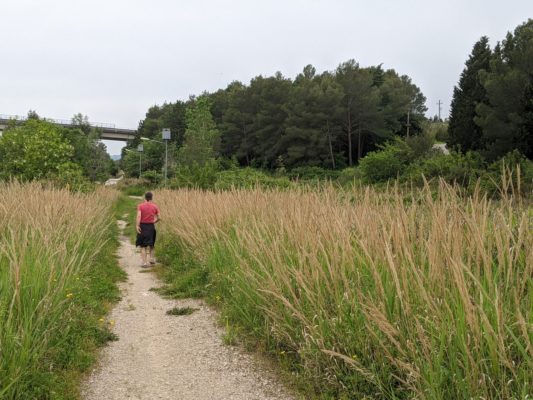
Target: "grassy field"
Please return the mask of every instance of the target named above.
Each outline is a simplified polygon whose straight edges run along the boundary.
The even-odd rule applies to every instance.
[[[110,303],[118,299],[119,293],[115,283],[124,277],[116,262],[115,251],[117,247],[115,219],[112,209],[118,195],[115,191],[99,190],[90,194],[80,194],[44,187],[40,184],[1,183],[0,204],[0,324],[0,399],[78,399],[80,377],[94,361],[95,348],[114,338],[109,329],[110,321],[106,321],[104,317]]]
[[[158,255],[168,266],[163,273],[169,284],[163,292],[174,297],[205,296],[220,307],[228,327],[227,340],[231,343],[235,332],[264,344],[307,389],[318,398],[383,399],[525,399],[533,393],[533,227],[531,210],[507,188],[500,200],[489,200],[478,193],[465,199],[453,188],[443,183],[440,187],[401,191],[393,187],[383,191],[365,187],[344,192],[326,188],[322,190],[238,190],[222,192],[187,190],[157,192],[155,198],[163,212],[162,232]]]

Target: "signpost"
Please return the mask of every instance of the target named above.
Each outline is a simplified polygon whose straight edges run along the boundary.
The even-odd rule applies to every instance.
[[[168,161],[168,142],[171,138],[171,132],[169,128],[164,128],[162,131],[162,139],[164,140],[165,144],[165,165],[164,180],[165,188],[167,185],[167,181]]]
[[[140,158],[139,161],[139,179],[141,179],[142,173],[142,153],[144,149],[143,150],[143,145],[144,144],[140,143],[137,148],[137,150],[139,153]]]

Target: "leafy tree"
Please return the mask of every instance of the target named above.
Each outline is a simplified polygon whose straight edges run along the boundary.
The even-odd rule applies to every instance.
[[[465,68],[462,73],[459,81],[459,85],[455,87],[451,107],[449,127],[449,145],[459,148],[463,151],[479,150],[482,146],[482,128],[475,123],[476,111],[476,106],[487,101],[487,93],[480,79],[482,71],[488,71],[490,67],[490,61],[492,56],[492,52],[490,48],[488,38],[484,36],[474,45],[471,55],[465,64]]]
[[[386,128],[389,134],[392,133],[402,136],[407,136],[408,113],[409,115],[410,135],[416,135],[422,131],[422,121],[425,120],[424,114],[428,110],[425,105],[426,99],[417,86],[412,83],[411,79],[407,75],[399,76],[393,69],[383,72],[382,83],[379,87],[381,99],[381,107]]]
[[[380,103],[381,100],[379,90],[374,84],[374,71],[366,69],[361,69],[357,63],[352,59],[347,62],[343,63],[337,68],[336,75],[337,80],[344,90],[343,106],[345,118],[344,119],[344,129],[346,133],[348,149],[347,148],[349,166],[353,166],[353,146],[352,142],[354,133],[356,134],[356,147],[357,151],[356,155],[358,161],[362,156],[365,143],[365,136],[369,134],[380,136],[387,136],[387,131],[385,122]]]
[[[481,81],[487,94],[485,102],[476,105],[477,116],[474,121],[483,129],[483,137],[482,141],[484,152],[488,160],[494,160],[513,150],[517,150],[529,158],[533,158],[533,33],[533,18],[517,27],[513,34],[509,33],[504,41],[496,47],[490,62],[490,69],[481,73]]]
[[[140,165],[139,165],[141,161],[139,153],[134,151],[126,151],[124,148],[123,151],[120,162],[121,169],[124,171],[127,176],[132,177],[139,177],[140,169]]]
[[[279,144],[281,136],[283,135],[284,125],[287,115],[285,106],[288,99],[291,87],[291,81],[283,77],[281,73],[277,72],[275,76],[266,78],[260,76],[252,80],[249,88],[251,104],[254,108],[254,118],[250,133],[246,137],[243,141],[240,147],[240,152],[250,155],[256,165],[274,168],[281,152]]]
[[[256,111],[256,105],[251,100],[251,90],[246,86],[239,82],[233,82],[225,90],[227,99],[225,112],[222,114],[219,126],[221,133],[221,154],[228,158],[234,156],[243,164],[249,166],[251,162],[251,154],[248,147],[249,137],[251,135]]]
[[[182,165],[192,165],[196,164],[201,166],[205,165],[208,161],[215,159],[218,153],[217,149],[219,138],[219,134],[210,111],[210,102],[208,96],[202,96],[196,100],[194,104],[186,110],[186,119],[187,127],[185,133],[183,146],[179,149],[178,158]]]
[[[76,128],[61,128],[61,133],[74,148],[74,152],[72,160],[82,168],[83,175],[92,181],[104,181],[115,172],[116,168],[115,164],[107,152],[105,145],[99,141],[101,136],[101,130],[91,127],[88,117],[78,112],[71,120],[72,124]]]
[[[35,110],[29,110],[27,114],[27,118],[28,120],[31,119],[39,120],[41,118]]]
[[[60,175],[69,174],[77,175],[81,170],[80,166],[72,162],[72,157],[74,153],[74,149],[62,135],[60,128],[48,122],[31,118],[23,124],[8,128],[0,138],[0,174],[2,178],[15,177],[27,180],[52,178]]]
[[[138,137],[127,146],[134,149],[141,141],[140,136],[157,139],[162,128],[171,127],[173,136],[171,152],[184,144],[186,109],[192,109],[200,98],[209,98],[212,118],[220,134],[219,152],[226,159],[236,159],[240,165],[263,167],[270,169],[303,166],[320,166],[336,168],[351,164],[395,135],[406,135],[407,113],[410,112],[411,132],[418,133],[426,110],[424,96],[408,77],[399,75],[393,70],[383,70],[381,66],[361,68],[354,60],[342,64],[333,72],[325,72],[319,75],[313,67],[309,66],[293,81],[282,76],[279,72],[270,77],[258,76],[252,79],[249,84],[234,81],[226,88],[210,94],[205,93],[199,98],[192,97],[186,102],[179,101],[150,108],[139,126]]]
[[[288,116],[286,120],[284,133],[279,143],[279,147],[285,161],[285,165],[290,168],[303,165],[328,166],[335,168],[335,156],[333,152],[333,148],[337,133],[335,126],[339,119],[341,111],[340,104],[343,97],[342,87],[334,81],[328,73],[317,77],[314,67],[309,64],[295,80],[287,106]]]
[[[71,121],[72,125],[76,127],[82,131],[85,135],[89,135],[91,131],[91,126],[89,121],[88,116],[84,115],[81,113],[77,113],[72,117]]]

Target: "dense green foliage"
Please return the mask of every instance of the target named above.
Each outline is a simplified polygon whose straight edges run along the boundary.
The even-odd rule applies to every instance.
[[[143,137],[160,140],[161,128],[170,128],[173,136],[170,142],[171,154],[178,152],[177,159],[185,160],[189,151],[198,154],[200,142],[191,143],[192,138],[198,138],[198,123],[214,135],[207,147],[213,156],[237,160],[239,165],[264,168],[272,170],[282,168],[290,169],[305,166],[314,166],[326,168],[339,168],[353,164],[367,153],[396,135],[405,136],[407,116],[410,112],[411,133],[419,132],[425,109],[425,98],[407,76],[400,76],[393,70],[383,70],[381,66],[364,68],[354,61],[343,62],[335,71],[317,74],[315,68],[308,64],[294,80],[285,77],[278,73],[270,77],[257,76],[247,85],[234,81],[225,89],[191,98],[185,102],[180,101],[150,108],[139,127],[138,138],[130,143],[129,150],[135,149]],[[131,176],[138,176],[139,166],[135,161],[135,154],[124,151],[123,169]],[[143,170],[151,169],[161,172],[164,161],[162,151],[144,164]],[[206,104],[210,104],[210,113],[206,112]]]
[[[91,129],[84,117],[80,115],[75,116],[73,122],[78,128],[68,129],[38,118],[34,113],[30,113],[30,118],[22,123],[13,122],[3,133],[0,137],[0,179],[16,178],[23,180],[31,180],[48,179],[70,184],[79,185],[89,181],[103,181],[116,172],[115,164],[107,153],[104,145],[99,142],[99,133]]]
[[[184,136],[184,141],[178,153],[178,158],[180,166],[190,166],[194,165],[203,166],[216,158],[216,148],[218,147],[219,133],[213,120],[210,110],[210,104],[209,100],[206,96],[202,96],[190,107],[186,109],[186,123],[187,127]]]
[[[455,88],[450,120],[450,143],[458,147],[463,151],[478,150],[489,160],[493,161],[511,151],[517,150],[529,159],[533,159],[533,62],[533,19],[519,26],[491,51],[488,45],[488,39],[484,37],[476,44],[461,76],[459,87]]]
[[[336,70],[319,73],[309,64],[293,81],[279,73],[269,77],[257,76],[247,84],[232,82],[227,88],[188,99],[150,108],[139,127],[138,138],[130,144],[130,150],[141,142],[140,136],[160,140],[161,129],[168,126],[171,130],[169,171],[175,186],[215,187],[216,176],[228,163],[260,169],[296,180],[315,172],[314,179],[342,176],[341,181],[346,182],[349,176],[370,183],[383,182],[396,177],[422,182],[422,174],[427,173],[434,178],[435,171],[443,171],[445,179],[452,182],[457,175],[465,182],[464,174],[446,173],[449,168],[434,168],[434,163],[449,164],[452,171],[465,165],[460,159],[455,167],[432,147],[435,142],[448,143],[448,149],[462,152],[451,156],[478,161],[470,179],[474,181],[482,175],[491,173],[489,166],[516,150],[529,160],[533,153],[533,86],[531,64],[533,49],[533,20],[518,28],[492,51],[487,38],[483,36],[475,45],[454,92],[450,121],[425,119],[425,98],[408,76],[400,76],[393,70],[384,70],[380,66],[362,67],[353,60],[341,63]],[[145,142],[143,171],[153,170],[146,178],[156,184],[163,169],[164,155],[161,144]],[[139,153],[126,152],[121,165],[129,176],[139,176]],[[201,135],[194,135],[200,125],[213,134],[213,139],[202,144]],[[192,165],[191,160],[206,152],[198,164],[205,166],[203,171]],[[327,173],[324,169],[339,170],[350,167],[345,173]],[[192,138],[186,139],[188,129]],[[358,164],[356,171],[350,168]]]
[[[458,147],[465,152],[475,150],[480,150],[482,147],[482,129],[474,121],[475,114],[477,105],[487,101],[487,96],[486,91],[481,82],[480,72],[488,69],[492,54],[487,37],[482,37],[474,46],[472,53],[466,62],[466,66],[460,77],[459,86],[454,88],[454,93],[451,108],[449,127],[449,145]]]

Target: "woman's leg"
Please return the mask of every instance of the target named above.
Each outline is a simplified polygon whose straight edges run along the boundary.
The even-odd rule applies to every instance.
[[[140,253],[141,252],[142,265],[146,265],[147,263],[147,248],[145,247],[141,247]]]
[[[150,261],[151,264],[155,264],[155,258],[154,251],[154,247],[149,247],[149,251]]]

